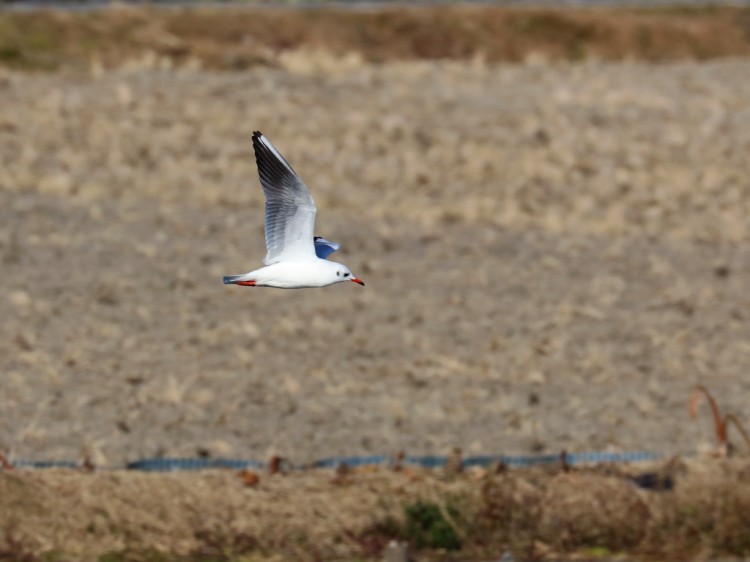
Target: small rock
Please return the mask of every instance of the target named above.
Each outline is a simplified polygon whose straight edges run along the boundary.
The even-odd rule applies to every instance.
[[[255,486],[259,484],[260,480],[260,476],[255,472],[246,469],[238,472],[238,476],[242,481],[245,486]]]
[[[394,540],[389,543],[384,552],[383,558],[383,562],[410,562],[407,545]]]
[[[32,303],[30,295],[24,291],[11,291],[7,296],[10,303],[19,308],[26,308]]]
[[[528,377],[529,382],[535,384],[542,385],[546,383],[546,377],[543,372],[538,370],[533,371],[529,372]]]
[[[21,350],[26,351],[32,351],[34,348],[35,339],[32,333],[18,333],[15,338],[15,342]]]

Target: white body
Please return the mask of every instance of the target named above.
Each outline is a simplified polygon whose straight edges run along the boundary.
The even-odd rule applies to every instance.
[[[316,288],[328,286],[340,282],[350,280],[354,277],[345,277],[345,273],[350,273],[346,267],[335,262],[315,258],[315,260],[291,262],[293,261],[275,263],[250,272],[241,276],[238,281],[250,280],[255,281],[255,286],[262,286],[286,289],[307,288]]]

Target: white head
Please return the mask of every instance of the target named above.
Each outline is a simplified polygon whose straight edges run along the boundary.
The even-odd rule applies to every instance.
[[[334,283],[349,281],[357,283],[362,286],[365,286],[364,282],[360,279],[354,276],[352,272],[345,265],[334,262],[328,262],[335,267],[335,272],[336,278],[334,281]]]

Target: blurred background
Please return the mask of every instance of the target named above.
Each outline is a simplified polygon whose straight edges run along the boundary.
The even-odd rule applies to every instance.
[[[713,446],[710,418],[689,419],[686,406],[695,383],[707,385],[724,409],[746,422],[750,379],[750,221],[750,9],[744,6],[639,4],[626,7],[592,2],[574,7],[479,5],[253,5],[63,4],[41,7],[15,3],[0,14],[0,448],[20,459],[78,459],[85,454],[104,467],[153,456],[266,458],[277,453],[300,463],[327,456],[377,453],[442,454],[458,446],[467,454],[646,450],[669,454]],[[255,269],[264,257],[263,203],[249,137],[254,129],[266,134],[309,185],[318,205],[318,234],[343,244],[337,258],[368,284],[298,291],[226,287],[220,277]]]

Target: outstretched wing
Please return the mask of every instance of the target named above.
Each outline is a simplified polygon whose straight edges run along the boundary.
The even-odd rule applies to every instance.
[[[260,179],[266,198],[265,237],[267,248],[267,254],[263,262],[268,265],[282,261],[304,261],[317,258],[313,242],[315,218],[317,210],[313,199],[308,189],[292,168],[265,136],[256,131],[253,135],[252,140]]]
[[[317,235],[314,239],[314,246],[317,257],[321,259],[325,259],[331,254],[340,249],[340,244],[333,242],[327,240]]]

